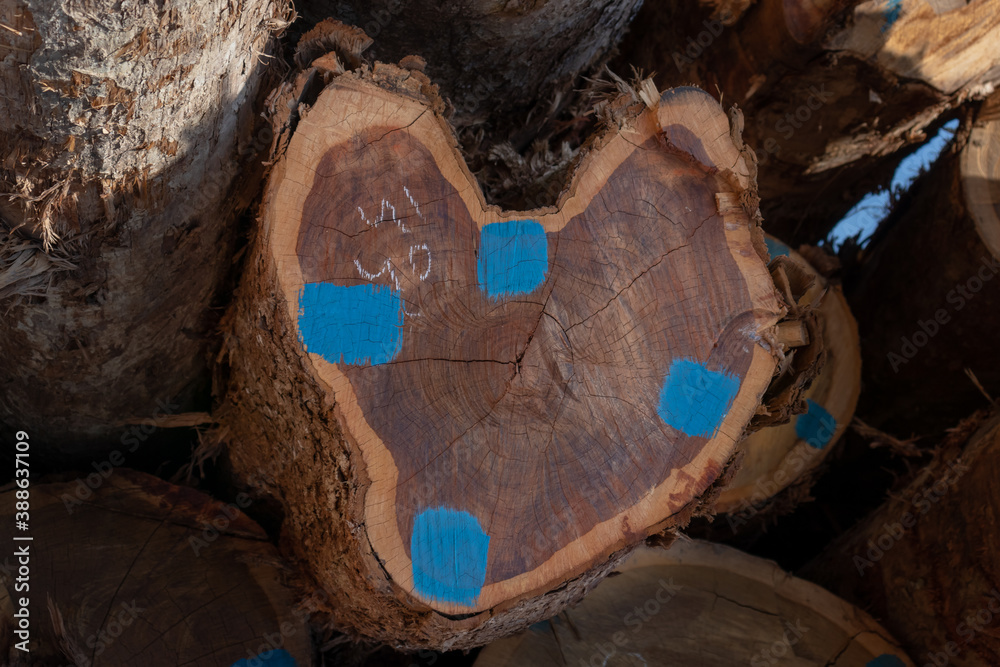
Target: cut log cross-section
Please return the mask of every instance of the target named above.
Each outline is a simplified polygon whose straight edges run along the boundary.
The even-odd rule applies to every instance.
[[[482,651],[474,667],[525,667],[618,665],[632,667],[658,665],[710,667],[729,667],[736,665],[792,667],[914,667],[899,646],[870,616],[817,586],[787,574],[774,563],[717,544],[682,539],[668,549],[640,547],[618,569],[618,575],[602,583],[580,605],[521,634],[493,643]]]
[[[772,378],[776,363],[767,344],[784,309],[763,260],[763,243],[755,219],[752,178],[722,109],[699,89],[677,89],[618,110],[617,124],[589,146],[557,208],[509,213],[487,206],[445,123],[426,100],[376,85],[370,76],[347,74],[333,80],[301,122],[267,186],[254,273],[244,281],[231,320],[229,401],[223,413],[236,475],[284,498],[287,540],[323,586],[344,602],[335,612],[346,627],[408,645],[471,646],[545,617],[580,595],[612,556],[658,530],[683,523],[720,475]]]
[[[852,419],[861,389],[861,358],[857,327],[840,286],[831,284],[801,255],[776,239],[767,236],[766,241],[770,256],[787,256],[814,278],[813,286],[799,299],[804,304],[815,303],[826,357],[822,369],[805,394],[807,412],[797,415],[789,422],[755,431],[739,445],[743,455],[740,467],[730,484],[721,492],[715,507],[716,511],[731,514],[727,523],[734,529],[746,524],[748,519],[767,506],[786,489],[808,488],[814,470],[825,459]],[[773,508],[781,512],[789,503],[776,502]]]
[[[13,553],[0,561],[0,659],[5,666],[45,665],[173,667],[179,665],[307,667],[311,664],[308,612],[317,605],[294,588],[294,576],[280,558],[264,530],[239,510],[248,506],[244,495],[227,505],[191,488],[176,486],[146,474],[119,467],[93,487],[90,478],[31,485],[31,539],[16,543],[29,555],[28,562]],[[11,483],[0,492],[0,521],[14,528],[17,488]],[[26,626],[19,619],[25,606],[31,623]],[[30,583],[25,587],[25,569],[30,569]],[[16,646],[27,642],[30,652]]]

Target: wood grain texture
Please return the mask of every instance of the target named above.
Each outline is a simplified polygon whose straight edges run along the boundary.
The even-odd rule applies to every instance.
[[[233,503],[224,504],[192,489],[176,486],[145,474],[118,467],[106,477],[31,485],[31,542],[7,542],[28,549],[29,590],[17,589],[18,557],[5,555],[0,582],[0,654],[7,665],[146,665],[150,667],[186,665],[236,665],[269,651],[278,651],[289,666],[306,667],[313,663],[307,613],[295,607],[298,595],[289,583],[291,574],[262,529]],[[14,615],[23,594],[30,596],[30,654],[17,650]],[[15,491],[9,486],[0,496],[4,526],[14,527]]]
[[[624,666],[693,665],[700,667],[726,667],[739,664],[808,667],[909,667],[913,665],[893,639],[868,615],[815,585],[789,575],[774,564],[721,545],[682,539],[669,549],[641,548],[619,567],[618,574],[602,583],[578,606],[519,635],[487,646],[475,662],[476,667],[530,667],[546,665],[620,665]]]
[[[951,150],[914,184],[913,195],[900,205],[871,242],[854,283],[847,286],[851,307],[858,317],[866,375],[866,389],[857,412],[865,422],[902,437],[930,435],[947,429],[975,408],[989,404],[965,372],[968,367],[991,396],[1000,395],[1000,354],[995,333],[1000,303],[1000,246],[995,245],[1000,232],[1000,220],[996,213],[1000,200],[1000,164],[994,159],[1000,126],[996,119],[996,96],[981,108],[967,142],[958,155]]]
[[[749,435],[739,446],[743,454],[740,468],[729,485],[721,493],[716,505],[716,511],[730,513],[753,508],[752,513],[766,505],[772,498],[791,486],[808,482],[808,477],[832,450],[852,419],[861,389],[861,357],[857,326],[840,286],[832,284],[814,269],[802,255],[772,237],[768,237],[767,242],[772,256],[785,255],[807,270],[816,281],[800,301],[817,304],[816,310],[822,331],[825,359],[823,368],[804,395],[808,411],[793,417],[789,423],[762,429]]]
[[[845,533],[803,569],[802,575],[857,603],[866,605],[922,664],[945,664],[960,667],[985,667],[1000,662],[1000,641],[995,630],[1000,609],[1000,563],[996,557],[1000,544],[996,532],[1000,503],[997,481],[1000,471],[1000,415],[995,404],[990,415],[984,409],[960,423],[941,441],[933,461],[889,493],[883,505]]]
[[[37,461],[61,469],[72,460],[83,466],[105,457],[119,445],[127,419],[149,419],[169,404],[175,412],[207,409],[209,335],[219,319],[212,309],[231,266],[238,220],[260,188],[263,157],[272,137],[256,135],[257,97],[268,84],[267,60],[284,10],[280,2],[254,0],[236,5],[223,0],[158,5],[86,0],[68,8],[50,0],[1,0],[0,13],[0,193],[0,356],[11,361],[0,368],[0,430],[8,440],[15,429],[25,428],[46,445],[35,450]]]
[[[885,186],[900,158],[926,139],[948,115],[968,101],[987,97],[1000,82],[1000,57],[995,47],[1000,31],[1000,5],[990,0],[926,2],[922,0],[826,0],[819,2],[763,0],[754,4],[731,26],[709,19],[694,0],[679,3],[647,3],[640,11],[628,36],[622,42],[619,67],[634,65],[655,73],[660,87],[693,83],[741,105],[748,120],[745,137],[759,158],[761,206],[768,231],[791,243],[816,243],[867,191]]]
[[[289,544],[326,589],[351,594],[340,615],[343,625],[410,645],[471,646],[552,613],[579,593],[619,553],[653,532],[683,522],[723,469],[770,381],[776,361],[761,343],[784,312],[753,238],[751,175],[730,134],[729,121],[712,99],[696,89],[671,90],[649,109],[640,103],[592,143],[556,208],[513,213],[489,207],[461,159],[447,126],[425,101],[377,86],[362,74],[335,78],[300,123],[271,179],[264,207],[257,273],[232,316],[240,345],[230,350],[235,379],[223,421],[231,432],[229,456],[238,475],[259,480],[257,492],[283,495]],[[297,403],[260,387],[262,374],[276,373],[282,387],[308,385],[306,425],[293,425]],[[341,489],[313,490],[304,461],[336,455]],[[329,525],[353,525],[348,542],[330,542]],[[260,321],[274,333],[258,338],[245,324]],[[294,443],[291,457],[271,443]],[[265,283],[280,297],[261,299]]]

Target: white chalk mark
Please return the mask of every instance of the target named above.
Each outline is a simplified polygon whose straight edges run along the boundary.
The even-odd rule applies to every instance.
[[[409,251],[409,259],[412,271],[415,275],[417,272],[417,268],[414,262],[414,250],[424,250],[427,255],[427,268],[423,273],[419,275],[419,281],[424,281],[429,275],[431,271],[431,264],[432,260],[431,253],[427,244],[425,243],[418,245],[411,245]]]
[[[397,215],[395,206],[385,199],[382,198],[380,214],[380,222],[391,220],[395,221],[403,233],[409,233],[409,229],[403,224],[403,222]],[[390,209],[392,213],[391,217],[387,218],[385,216],[386,209]]]
[[[370,227],[377,227],[378,222],[372,223],[366,216],[360,204],[357,208],[362,220]]]
[[[404,184],[403,189],[410,202],[414,207],[418,216],[422,219],[424,219],[420,211],[418,203],[415,200],[406,186]]]
[[[388,260],[385,261],[381,269],[378,273],[370,273],[363,269],[359,260],[355,258],[354,263],[361,277],[369,281],[374,281],[375,278],[381,277],[389,266]]]

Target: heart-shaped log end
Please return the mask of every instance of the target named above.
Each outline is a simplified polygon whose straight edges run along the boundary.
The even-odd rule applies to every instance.
[[[594,571],[650,534],[683,523],[723,470],[772,377],[776,364],[767,343],[783,310],[761,254],[751,165],[719,104],[699,89],[676,89],[618,114],[619,122],[587,147],[555,208],[513,213],[487,205],[444,120],[422,100],[378,86],[363,75],[345,74],[333,80],[302,119],[269,182],[257,252],[259,275],[242,289],[233,330],[241,342],[230,352],[234,378],[231,457],[238,472],[285,501],[285,537],[327,590],[355,591],[339,613],[342,624],[408,645],[470,646],[550,614],[580,595]]]

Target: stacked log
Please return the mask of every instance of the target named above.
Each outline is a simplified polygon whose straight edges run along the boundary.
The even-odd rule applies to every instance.
[[[16,550],[4,558],[0,580],[0,657],[12,667],[41,664],[174,666],[183,664],[288,667],[313,665],[308,614],[319,607],[293,588],[294,575],[270,543],[267,534],[243,513],[251,502],[246,495],[224,504],[195,490],[170,484],[148,474],[111,468],[94,483],[83,478],[31,485],[27,528],[14,534],[30,538],[13,541]],[[5,527],[15,525],[17,486],[0,492],[0,519]]]
[[[547,665],[698,665],[702,667],[727,667],[734,664],[833,667],[910,667],[914,665],[892,638],[870,616],[815,585],[789,575],[772,563],[724,546],[682,539],[668,549],[643,547],[618,568],[617,575],[600,584],[582,604],[519,635],[497,642],[482,651],[475,667],[531,667]]]

